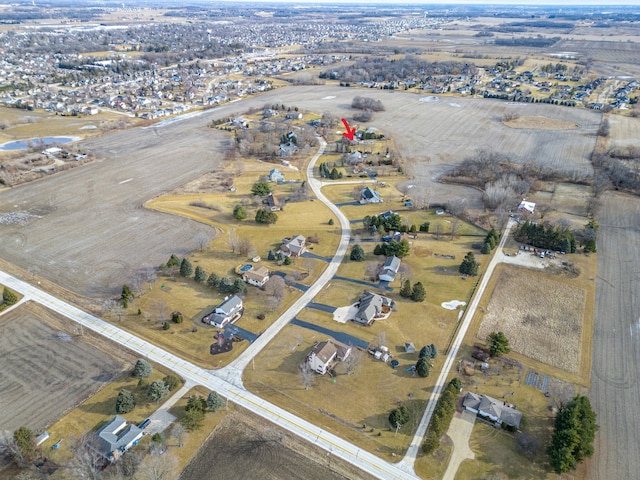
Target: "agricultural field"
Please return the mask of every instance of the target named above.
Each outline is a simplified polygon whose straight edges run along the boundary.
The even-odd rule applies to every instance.
[[[82,336],[80,331],[73,325],[65,324],[60,317],[40,306],[28,302],[0,316],[0,349],[3,367],[0,379],[0,404],[4,405],[0,412],[0,424],[3,430],[14,430],[23,425],[35,431],[44,430],[63,414],[112,381],[123,369],[122,363],[96,346],[95,341],[90,335]]]
[[[213,474],[217,478],[263,478],[269,480],[276,480],[284,478],[298,480],[309,480],[319,478],[334,480],[339,480],[358,477],[364,479],[370,478],[362,472],[355,470],[348,464],[293,437],[273,425],[243,411],[235,411],[224,417],[179,478],[185,480],[196,478],[204,478]]]

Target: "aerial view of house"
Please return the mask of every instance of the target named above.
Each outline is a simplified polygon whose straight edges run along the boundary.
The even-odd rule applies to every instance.
[[[227,298],[223,302],[216,307],[214,311],[206,315],[202,318],[202,322],[214,326],[218,328],[222,328],[228,324],[237,321],[242,316],[243,306],[242,299],[236,295]]]
[[[394,305],[394,302],[391,298],[370,292],[366,291],[360,298],[358,306],[358,310],[354,318],[355,322],[365,325],[370,325],[376,320],[385,319],[389,316]]]
[[[284,256],[291,257],[298,257],[306,252],[306,238],[302,235],[296,235],[292,237],[285,237],[282,241],[281,245],[280,250]]]
[[[395,256],[391,256],[386,258],[385,262],[381,268],[378,278],[382,281],[392,282],[395,278],[398,271],[401,263],[401,259]]]
[[[97,442],[99,453],[107,460],[114,463],[123,454],[133,446],[135,446],[144,434],[143,429],[133,424],[127,424],[127,421],[121,416],[117,415],[106,425],[96,432]]]
[[[315,345],[307,356],[307,361],[311,369],[317,373],[323,375],[333,368],[334,364],[339,361],[344,361],[351,354],[351,347],[344,344],[333,339],[329,339]]]

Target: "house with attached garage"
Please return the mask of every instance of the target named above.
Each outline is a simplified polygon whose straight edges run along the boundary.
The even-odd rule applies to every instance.
[[[206,315],[202,318],[202,322],[219,328],[224,328],[229,323],[233,323],[241,317],[243,312],[243,306],[242,299],[236,295],[230,297],[226,297],[224,301],[214,309],[214,311]]]
[[[467,410],[494,422],[499,425],[503,424],[515,429],[519,429],[520,423],[522,419],[522,413],[514,408],[514,406],[506,402],[495,399],[486,395],[478,395],[468,391],[463,400],[462,406]]]
[[[395,256],[388,257],[382,267],[380,272],[378,276],[379,280],[384,281],[390,282],[394,280],[400,267],[401,262],[400,258]]]
[[[269,279],[269,273],[268,269],[264,266],[260,266],[259,268],[251,269],[243,273],[242,278],[244,282],[255,286],[260,287],[264,286]]]
[[[333,368],[336,362],[345,360],[351,354],[351,347],[332,339],[327,340],[322,342],[316,343],[308,355],[306,360],[312,370],[319,374],[323,375]]]
[[[394,306],[394,301],[387,297],[370,292],[365,291],[357,304],[358,310],[354,317],[354,321],[361,324],[369,326],[376,320],[380,320],[388,318]]]
[[[298,257],[306,252],[306,238],[302,235],[296,235],[292,237],[285,237],[282,241],[281,245],[280,250],[284,256],[291,257]]]
[[[365,187],[361,192],[360,202],[361,204],[370,203],[381,203],[383,200],[376,191],[369,187]]]
[[[95,446],[100,454],[106,459],[112,463],[118,460],[118,458],[132,447],[136,445],[143,436],[143,429],[133,424],[127,424],[127,422],[122,416],[115,416],[112,420],[99,430],[96,433],[97,440]]]

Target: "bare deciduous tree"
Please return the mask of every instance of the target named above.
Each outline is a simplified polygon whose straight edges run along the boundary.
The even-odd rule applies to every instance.
[[[155,314],[158,321],[163,321],[167,320],[168,305],[166,300],[161,298],[153,301],[151,306],[152,310]]]
[[[314,376],[315,374],[311,367],[309,363],[305,361],[299,367],[300,374],[301,376],[301,380],[306,391],[307,390],[314,385]]]
[[[194,240],[198,246],[200,251],[202,252],[208,244],[209,242],[209,236],[203,232],[199,232],[194,238]]]
[[[230,229],[228,233],[228,236],[227,243],[232,252],[232,253],[236,253],[239,247],[239,239],[236,233],[235,229]]]
[[[256,250],[250,239],[247,237],[241,237],[237,242],[237,249],[239,254],[245,256],[255,256]]]
[[[345,359],[344,363],[346,368],[347,375],[351,375],[357,372],[362,363],[364,359],[364,352],[360,349],[356,347],[353,347],[349,356]]]
[[[151,451],[140,464],[136,478],[138,480],[173,480],[177,477],[178,462],[176,457],[166,451],[162,453]]]
[[[173,425],[173,426],[171,430],[171,435],[176,441],[179,447],[183,447],[183,440],[185,433],[186,435],[186,431],[185,427],[180,423],[178,422]]]
[[[86,434],[73,441],[72,446],[73,458],[69,463],[67,468],[73,473],[73,478],[85,480],[96,480],[101,479],[105,460],[100,451],[97,438],[90,433]]]

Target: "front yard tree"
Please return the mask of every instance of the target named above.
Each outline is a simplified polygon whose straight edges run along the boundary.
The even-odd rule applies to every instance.
[[[186,258],[184,258],[181,263],[180,266],[180,275],[184,277],[188,277],[192,275],[194,271],[193,267],[190,261]]]
[[[556,417],[554,431],[548,450],[551,465],[556,472],[560,474],[575,469],[577,465],[593,455],[594,451],[593,443],[598,426],[596,422],[596,415],[593,411],[587,397],[578,395],[566,405],[560,409]]]
[[[468,252],[466,255],[459,268],[459,272],[466,275],[472,276],[476,276],[478,272],[478,264],[473,253],[474,252]]]
[[[426,298],[426,292],[421,282],[416,282],[413,287],[411,293],[411,299],[416,302],[423,302]]]
[[[205,271],[201,266],[197,266],[195,270],[194,280],[198,283],[204,283],[207,279],[207,275]]]
[[[175,266],[179,266],[180,264],[180,259],[174,254],[173,253],[168,261],[167,260],[166,267],[169,268]]]
[[[247,217],[247,213],[246,209],[243,205],[239,204],[235,206],[233,211],[233,215],[236,220],[243,220]]]
[[[148,390],[147,395],[150,400],[157,402],[169,394],[169,389],[167,385],[161,380],[156,380],[151,383]]]
[[[206,401],[208,409],[213,412],[215,412],[224,406],[224,400],[213,390],[208,396]]]
[[[366,258],[365,253],[363,249],[359,244],[354,244],[351,250],[350,257],[351,262],[352,261],[361,262],[365,260]]]
[[[186,411],[197,410],[203,412],[207,410],[208,406],[206,400],[202,396],[198,395],[191,395],[188,399],[187,404],[185,408]]]
[[[184,427],[189,431],[199,430],[204,424],[204,412],[200,410],[192,409],[194,410],[186,410],[182,417],[181,422]]]
[[[247,286],[246,285],[242,280],[241,278],[235,278],[231,287],[231,293],[242,295],[246,294],[247,290]]]
[[[410,420],[410,413],[408,408],[404,405],[401,405],[391,411],[388,418],[390,423],[394,428],[399,428],[397,427],[407,424]]]
[[[134,376],[140,378],[149,378],[152,374],[152,368],[151,364],[147,361],[143,359],[139,359],[136,363],[134,367]]]
[[[121,390],[118,394],[116,401],[116,413],[121,414],[125,414],[131,412],[135,408],[136,404],[135,396],[131,391],[125,390]]]
[[[29,462],[34,457],[36,449],[34,432],[25,426],[22,426],[14,431],[13,438],[18,451],[16,454],[20,455],[23,462]]]
[[[163,381],[170,391],[171,391],[175,390],[179,385],[180,387],[180,379],[176,376],[171,374],[164,377]]]
[[[420,357],[416,365],[416,370],[419,376],[424,378],[429,376],[431,367],[429,363],[429,359],[426,357]]]
[[[489,350],[492,357],[497,357],[501,356],[510,352],[509,341],[505,335],[501,330],[497,332],[493,332],[489,334],[488,339],[490,346]]]
[[[412,293],[412,288],[411,283],[409,279],[405,280],[399,292],[400,296],[404,298],[410,298]]]
[[[253,195],[259,196],[263,196],[267,195],[272,192],[272,190],[270,184],[266,182],[256,182],[252,187],[251,191]]]
[[[276,259],[276,255],[273,249],[270,249],[268,253],[267,259],[270,261],[275,261]]]

